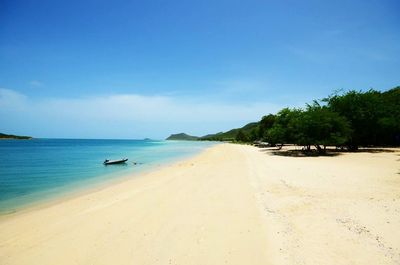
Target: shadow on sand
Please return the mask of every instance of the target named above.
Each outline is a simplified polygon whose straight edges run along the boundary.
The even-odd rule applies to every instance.
[[[324,156],[329,157],[341,155],[343,153],[337,152],[332,152],[328,151],[325,153],[319,153],[315,150],[312,150],[308,152],[306,152],[302,150],[279,150],[277,149],[273,150],[269,149],[271,150],[260,150],[264,152],[268,152],[270,154],[278,156],[295,157],[317,157]]]
[[[372,148],[361,148],[356,151],[352,151],[353,154],[354,153],[392,153],[396,151],[389,148],[374,148],[370,147]],[[341,152],[352,152],[350,151],[345,151],[347,150],[343,151]],[[340,151],[342,150],[337,150]]]
[[[313,149],[309,151],[305,151],[300,148],[302,147],[296,147],[296,149],[282,149],[275,147],[270,147],[266,148],[260,148],[260,151],[270,154],[279,156],[294,157],[332,157],[342,155],[348,153],[392,153],[396,151],[386,148],[361,148],[356,151],[352,151],[333,148],[327,148],[325,153],[319,153],[317,150]]]

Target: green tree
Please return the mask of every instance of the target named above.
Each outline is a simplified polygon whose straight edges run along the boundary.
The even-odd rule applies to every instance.
[[[249,138],[250,141],[255,141],[261,138],[258,137],[259,134],[259,130],[261,129],[257,128],[255,128],[251,130]]]
[[[272,128],[273,125],[275,121],[275,115],[271,114],[268,115],[264,116],[263,116],[259,123],[258,135],[258,139],[263,139],[265,134],[268,129]]]
[[[286,137],[286,133],[287,135],[286,129],[280,125],[274,125],[274,126],[265,132],[265,134],[264,138],[273,146],[274,146],[278,143],[279,143],[283,144],[287,142]]]
[[[334,112],[325,106],[321,106],[315,101],[312,105],[308,105],[306,110],[300,113],[300,114],[297,118],[292,120],[291,127],[293,131],[295,143],[301,145],[306,146],[307,150],[310,150],[310,146],[314,145],[320,153],[324,153],[326,145],[343,145],[348,139],[350,137],[351,131],[349,123],[345,118]]]
[[[396,138],[399,134],[400,128],[400,88],[398,87],[383,93],[374,90],[370,90],[366,92],[356,91],[350,91],[342,95],[337,94],[325,99],[330,109],[335,112],[346,118],[350,123],[352,130],[351,136],[348,141],[347,144],[351,150],[357,150],[359,145],[371,145],[396,144]]]
[[[298,118],[301,113],[301,109],[293,109],[285,108],[280,111],[277,114],[274,118],[274,122],[271,128],[267,129],[264,135],[265,140],[274,145],[278,144],[291,143],[295,140],[295,132],[293,127],[294,121]]]
[[[378,138],[379,144],[395,145],[400,145],[400,86],[392,89],[381,94],[382,100],[382,109],[380,117],[378,119]]]
[[[240,129],[237,133],[237,134],[235,138],[236,141],[239,142],[248,142],[249,140],[248,136],[241,130]]]

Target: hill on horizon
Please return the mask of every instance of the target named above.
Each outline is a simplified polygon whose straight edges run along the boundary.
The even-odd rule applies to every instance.
[[[30,136],[21,136],[9,134],[0,133],[0,139],[32,139],[32,137]]]
[[[179,133],[177,134],[172,134],[167,138],[165,139],[168,140],[190,140],[188,141],[193,140],[191,141],[196,140],[197,140],[200,138],[196,136],[192,136],[185,133]]]
[[[251,122],[239,128],[235,128],[225,132],[221,132],[214,134],[210,134],[200,137],[199,140],[207,140],[226,141],[231,141],[235,140],[237,135],[239,131],[241,131],[246,134],[250,134],[252,130],[256,129],[259,125],[259,122]]]
[[[234,141],[239,131],[241,131],[246,134],[250,134],[251,131],[255,129],[259,126],[259,122],[252,122],[247,124],[242,127],[229,130],[230,131],[216,133],[214,134],[208,134],[200,137],[196,136],[189,135],[185,133],[181,133],[175,134],[170,135],[166,140],[194,140],[194,141],[198,140],[219,141]]]

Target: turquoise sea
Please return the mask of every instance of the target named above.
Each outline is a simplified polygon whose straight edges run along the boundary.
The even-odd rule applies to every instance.
[[[175,161],[198,153],[208,147],[215,144],[211,142],[169,141],[141,140],[104,140],[72,139],[34,139],[30,140],[0,140],[0,213],[4,214],[13,212],[36,203],[63,195],[83,187],[90,187],[97,184],[115,180],[132,173],[138,173],[156,166]],[[125,157],[129,159],[125,165],[113,165],[105,166],[102,162],[106,159],[117,159]]]

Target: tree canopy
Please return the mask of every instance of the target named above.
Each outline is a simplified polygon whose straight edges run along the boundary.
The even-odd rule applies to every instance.
[[[400,145],[400,86],[384,92],[369,90],[364,92],[353,90],[343,93],[336,93],[324,99],[307,104],[305,108],[284,108],[276,114],[270,114],[263,116],[259,122],[250,123],[242,127],[225,132],[199,138],[205,140],[232,140],[241,142],[266,141],[273,145],[278,144],[294,144],[301,145],[308,149],[313,145],[322,153],[326,145],[345,146],[351,150],[355,150],[360,146],[369,146]]]
[[[334,95],[324,99],[328,108],[346,118],[350,123],[352,130],[351,135],[347,143],[351,149],[357,149],[360,145],[364,146],[373,145],[392,145],[399,144],[400,122],[400,87],[397,87],[383,93],[374,90],[370,90],[366,92],[362,92],[353,90],[341,95]]]

